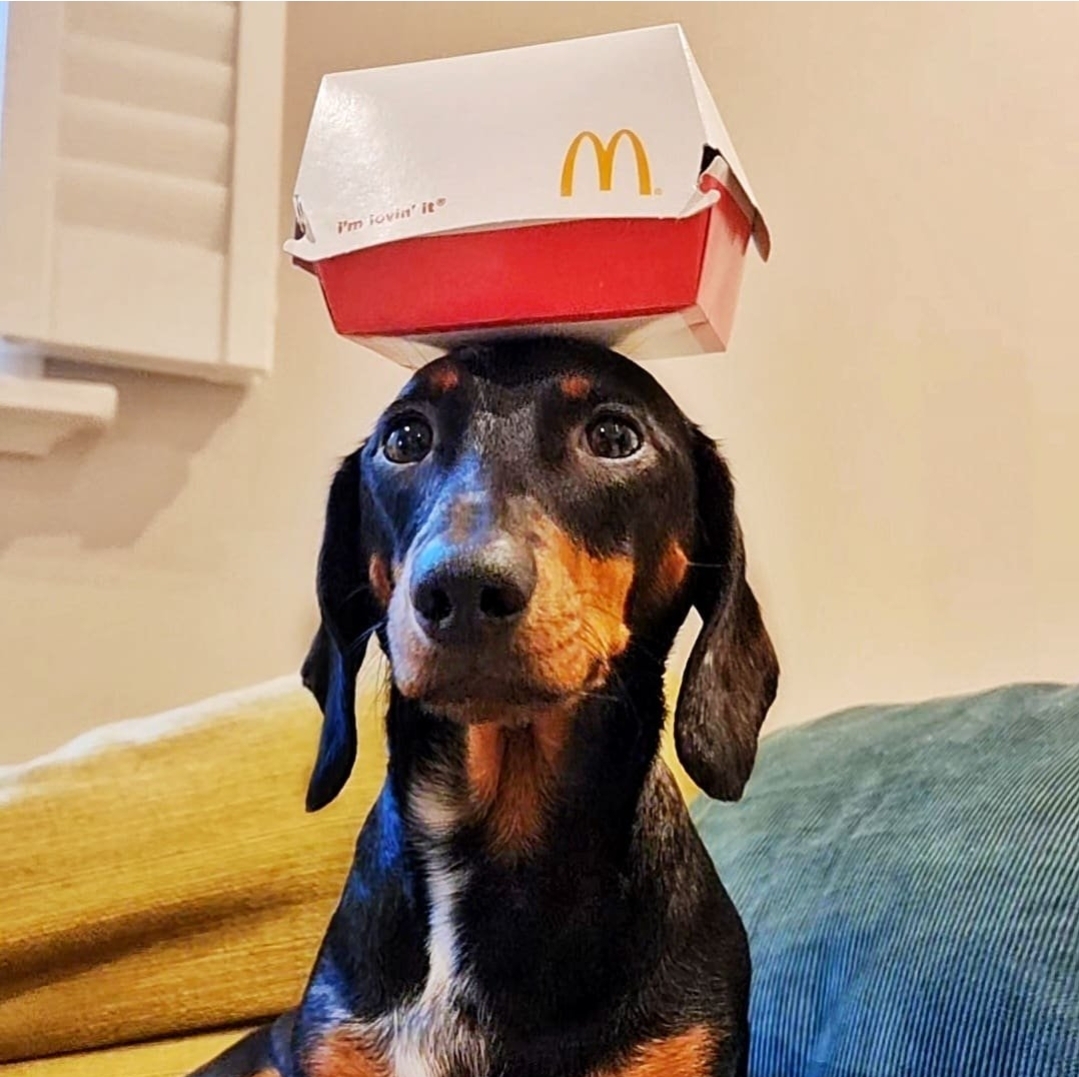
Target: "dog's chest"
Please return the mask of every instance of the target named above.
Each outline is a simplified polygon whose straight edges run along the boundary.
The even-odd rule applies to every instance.
[[[425,991],[424,996],[412,1004],[396,1011],[386,1019],[388,1026],[380,1030],[385,1044],[384,1055],[387,1068],[394,1077],[485,1077],[487,1070],[488,1046],[482,1034],[463,1012],[467,1004],[452,988],[438,993]]]
[[[487,1071],[488,1043],[483,1028],[480,994],[462,961],[458,919],[459,902],[469,880],[467,867],[452,863],[439,842],[457,822],[454,806],[436,789],[424,789],[412,806],[434,840],[423,858],[429,899],[428,942],[429,971],[421,992],[378,1021],[387,1063],[393,1077],[484,1077]]]

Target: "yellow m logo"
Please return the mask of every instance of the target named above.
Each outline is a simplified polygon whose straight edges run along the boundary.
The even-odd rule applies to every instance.
[[[581,144],[587,140],[593,147],[597,163],[599,186],[599,191],[610,191],[612,187],[615,158],[619,143],[625,137],[633,148],[637,169],[639,193],[643,195],[652,195],[652,186],[649,162],[644,146],[638,136],[631,130],[624,128],[614,133],[606,144],[592,131],[583,131],[576,136],[568,148],[564,161],[561,176],[561,196],[572,197],[576,163]]]

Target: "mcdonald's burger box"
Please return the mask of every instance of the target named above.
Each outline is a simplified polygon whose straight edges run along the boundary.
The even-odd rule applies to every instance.
[[[737,155],[680,26],[671,25],[531,47],[329,75],[321,81],[293,195],[297,230],[285,250],[318,277],[335,329],[406,365],[419,365],[462,339],[543,329],[593,339],[642,359],[724,350],[730,336],[748,241],[767,259],[770,237]]]

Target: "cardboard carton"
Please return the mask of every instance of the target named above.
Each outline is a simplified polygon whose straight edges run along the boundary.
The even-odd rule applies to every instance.
[[[326,76],[318,93],[295,189],[296,236],[285,247],[297,263],[317,274],[335,329],[407,365],[419,365],[460,339],[541,329],[595,339],[641,359],[723,350],[729,340],[749,239],[767,259],[770,237],[741,164],[680,27],[672,25],[558,43]]]

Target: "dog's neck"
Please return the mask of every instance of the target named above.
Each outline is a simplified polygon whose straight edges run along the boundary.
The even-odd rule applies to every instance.
[[[637,661],[632,676],[615,676],[608,687],[568,706],[539,707],[523,722],[517,707],[512,720],[468,724],[435,715],[393,690],[388,718],[391,778],[407,824],[419,841],[461,839],[478,852],[506,862],[524,861],[550,853],[561,858],[588,843],[592,857],[600,852],[597,842],[612,856],[624,855],[635,819],[638,799],[658,750],[663,698],[662,666]]]
[[[646,981],[658,960],[658,941],[673,907],[666,889],[694,852],[688,847],[690,828],[676,825],[685,809],[669,771],[658,758],[663,706],[662,666],[638,656],[613,676],[610,690],[591,696],[572,709],[538,716],[525,726],[470,725],[430,714],[394,691],[387,723],[390,752],[389,776],[369,840],[358,845],[357,887],[368,888],[372,841],[394,852],[388,858],[398,899],[427,919],[421,999],[478,995],[517,1031],[557,1030],[602,999],[622,997]],[[355,916],[350,927],[356,938],[378,938],[378,928]],[[373,909],[394,909],[396,901],[388,898]]]

